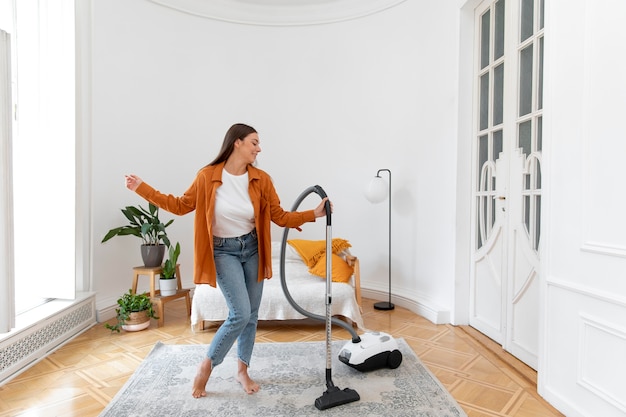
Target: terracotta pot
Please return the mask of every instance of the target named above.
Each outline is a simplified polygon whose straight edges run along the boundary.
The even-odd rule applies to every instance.
[[[138,312],[134,312],[130,313],[130,316],[128,320],[126,320],[124,325],[122,325],[122,328],[127,331],[138,331],[146,329],[150,324],[150,318],[147,314],[147,311],[142,311]]]

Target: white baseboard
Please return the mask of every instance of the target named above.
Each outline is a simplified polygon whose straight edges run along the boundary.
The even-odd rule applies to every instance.
[[[437,305],[426,300],[415,300],[400,296],[392,295],[392,302],[397,305],[407,309],[427,319],[435,324],[446,324],[450,323],[451,314],[449,310],[444,309]],[[115,313],[116,304],[101,308],[96,311],[97,322],[101,323],[115,317]],[[384,301],[388,300],[388,293],[371,289],[361,288],[362,297],[377,300]],[[193,288],[192,288],[190,294],[193,299]]]
[[[391,299],[392,303],[407,309],[427,319],[435,324],[447,324],[451,322],[450,320],[451,314],[449,310],[444,309],[437,305],[426,300],[416,300],[392,294]],[[361,292],[362,297],[375,300],[386,301],[390,298],[388,293],[375,290],[362,288]]]
[[[96,320],[98,323],[102,323],[107,321],[115,317],[116,317],[116,313],[115,309],[117,308],[117,305],[113,305],[97,310],[96,311]]]

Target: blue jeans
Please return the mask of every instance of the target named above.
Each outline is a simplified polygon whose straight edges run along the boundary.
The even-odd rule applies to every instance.
[[[262,296],[264,280],[258,282],[258,243],[256,230],[240,237],[230,238],[213,237],[214,251],[214,256],[217,273],[216,281],[224,296],[230,313],[227,318],[217,331],[210,345],[207,355],[214,367],[221,363],[236,340],[238,359],[249,366],[255,340],[258,318],[258,311]]]

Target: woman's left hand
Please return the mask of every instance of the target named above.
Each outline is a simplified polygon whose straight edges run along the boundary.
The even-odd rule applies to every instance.
[[[135,175],[131,174],[129,175],[125,175],[125,184],[128,189],[135,192],[139,185],[143,182],[141,178]]]
[[[324,197],[321,202],[314,210],[315,216],[316,218],[325,216],[326,215],[325,204],[327,200],[328,202],[328,197]],[[333,212],[333,205],[331,201],[330,203],[331,213]]]

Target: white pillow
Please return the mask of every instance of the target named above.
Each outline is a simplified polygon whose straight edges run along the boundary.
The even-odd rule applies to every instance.
[[[294,261],[300,262],[304,262],[298,253],[295,249],[291,247],[291,245],[287,243],[285,246],[285,262]],[[272,241],[272,259],[276,259],[276,260],[280,261],[280,246],[281,242],[276,242]]]
[[[291,261],[295,261],[305,263],[297,252],[292,246],[287,243],[285,250],[285,262]],[[272,247],[272,259],[280,261],[281,241],[272,241],[271,245]]]

